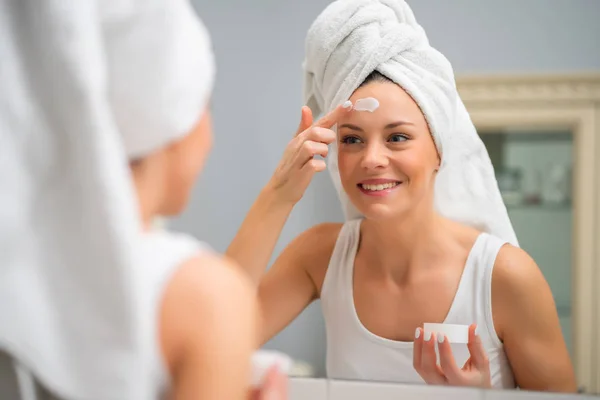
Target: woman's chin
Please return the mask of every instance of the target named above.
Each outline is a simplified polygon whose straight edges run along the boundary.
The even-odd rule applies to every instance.
[[[366,219],[375,220],[384,220],[395,219],[400,217],[405,214],[407,210],[406,207],[401,207],[397,204],[384,204],[381,203],[377,204],[370,204],[368,205],[362,204],[357,208]]]

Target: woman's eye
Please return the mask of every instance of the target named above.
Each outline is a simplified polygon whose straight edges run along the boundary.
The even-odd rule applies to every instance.
[[[407,140],[409,139],[405,136],[407,135],[399,134],[395,134],[390,136],[389,141],[394,142],[402,142]]]
[[[354,136],[347,136],[342,138],[341,142],[345,144],[356,144],[361,143],[361,140],[358,138]]]

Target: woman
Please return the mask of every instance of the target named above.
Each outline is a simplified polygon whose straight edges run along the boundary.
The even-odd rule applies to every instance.
[[[264,393],[250,393],[251,356],[256,348],[256,306],[251,285],[233,262],[211,251],[208,246],[187,236],[151,229],[156,216],[179,214],[188,202],[191,186],[201,171],[213,140],[209,107],[215,71],[209,35],[186,0],[144,2],[77,2],[65,7],[61,1],[48,1],[34,7],[19,3],[4,4],[0,19],[2,46],[0,121],[2,144],[0,235],[2,239],[0,293],[0,351],[10,353],[18,368],[20,392],[25,394],[28,383],[36,381],[58,398],[117,399],[243,399],[267,396],[267,388],[282,394],[284,382],[276,372],[271,372]]]
[[[576,391],[576,383],[550,290],[535,262],[518,246],[495,181],[490,160],[456,91],[451,67],[445,58],[432,47],[404,1],[339,0],[329,5],[309,29],[305,62],[307,103],[316,110],[334,110],[314,126],[310,109],[304,107],[298,135],[291,141],[275,174],[256,201],[226,253],[244,267],[256,284],[263,319],[261,342],[273,337],[315,299],[321,299],[327,330],[327,373],[329,378],[405,382],[556,391]],[[301,197],[313,173],[326,167],[313,155],[329,156],[329,167],[349,220],[344,224],[326,223],[307,230],[288,245],[268,272],[264,273],[275,243],[291,209]],[[428,322],[470,325],[468,355],[453,351],[445,335],[424,334],[422,326]],[[355,106],[365,99],[376,105],[366,112]],[[440,346],[440,364],[436,365],[435,342]],[[347,101],[347,109],[336,106]]]

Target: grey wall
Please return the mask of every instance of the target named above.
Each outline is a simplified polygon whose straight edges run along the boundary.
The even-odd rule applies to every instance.
[[[329,2],[325,0],[282,1],[274,0],[195,0],[195,6],[212,33],[219,70],[213,105],[216,143],[204,173],[197,186],[188,211],[172,222],[171,227],[191,233],[210,242],[217,250],[224,251],[258,192],[268,180],[297,125],[301,104],[301,69],[304,36],[312,20]],[[528,72],[563,72],[600,70],[600,0],[413,0],[409,1],[418,19],[428,33],[431,43],[445,54],[453,64],[457,73]],[[296,235],[314,224],[325,221],[341,221],[342,217],[337,198],[326,173],[322,173],[312,183],[305,197],[295,209],[286,226],[276,249],[276,254]],[[311,362],[319,375],[324,373],[325,335],[319,307],[316,303],[266,347],[284,349],[293,356]]]

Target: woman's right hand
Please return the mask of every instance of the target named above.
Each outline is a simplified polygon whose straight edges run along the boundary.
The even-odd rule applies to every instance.
[[[326,168],[325,160],[315,158],[316,154],[324,158],[328,155],[328,145],[336,139],[336,134],[331,128],[336,124],[341,116],[350,111],[351,107],[344,108],[341,104],[314,124],[311,110],[307,106],[302,107],[301,121],[295,136],[286,147],[284,154],[275,172],[268,185],[278,200],[286,203],[295,204],[301,199],[312,178],[316,172],[320,172]]]

